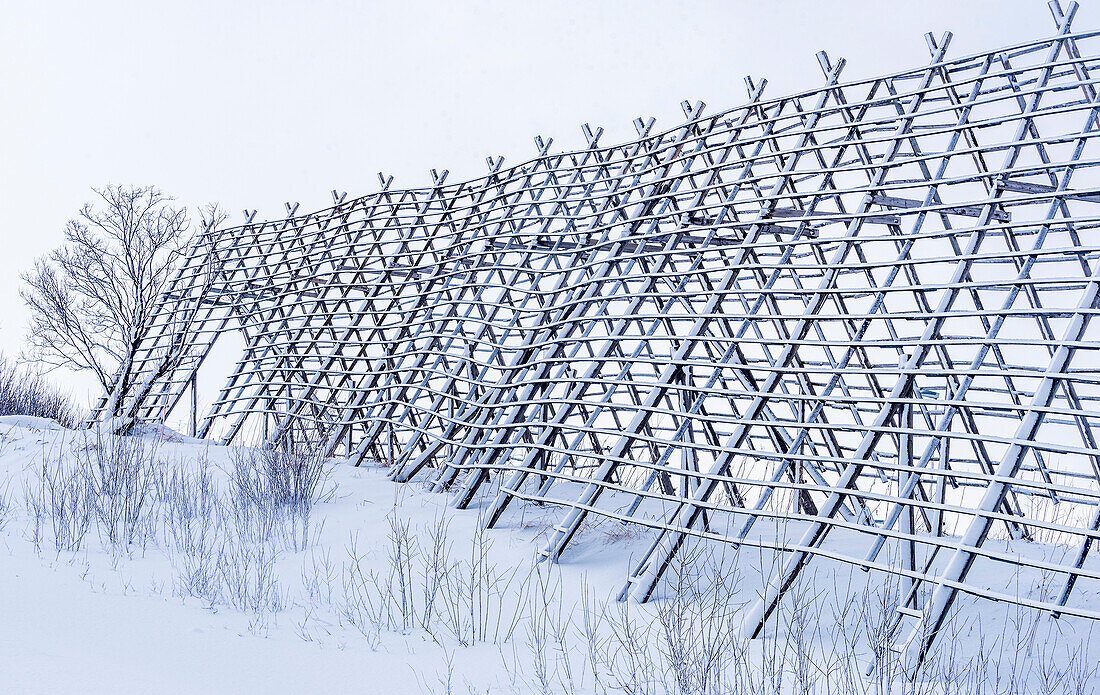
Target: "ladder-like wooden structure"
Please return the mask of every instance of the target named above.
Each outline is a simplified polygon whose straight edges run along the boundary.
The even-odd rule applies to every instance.
[[[554,153],[550,139],[536,138],[538,157],[510,168],[491,157],[486,177],[456,183],[434,170],[430,188],[398,190],[383,176],[379,192],[302,216],[290,205],[285,219],[205,232],[198,239],[141,343],[134,391],[106,396],[96,417],[161,421],[196,404],[196,374],[219,335],[243,335],[244,352],[195,432],[227,443],[312,436],[334,455],[388,462],[397,481],[426,476],[464,507],[483,496],[488,524],[499,524],[513,499],[558,504],[564,511],[544,552],[556,561],[591,514],[652,528],[653,542],[623,592],[645,601],[688,536],[780,552],[782,564],[749,613],[745,632],[756,635],[799,573],[816,558],[901,575],[905,587],[896,618],[909,626],[906,648],[921,659],[959,592],[1095,620],[1100,608],[1071,598],[1097,591],[1100,568],[1088,551],[1100,534],[1100,331],[1095,320],[1100,282],[1100,33],[1070,30],[1077,6],[1052,4],[1054,37],[960,58],[948,57],[950,37],[926,37],[931,61],[916,70],[855,82],[842,81],[843,62],[818,54],[825,81],[820,89],[774,99],[764,96],[765,81],[747,80],[748,104],[708,116],[702,103],[684,102],[685,123],[662,133],[640,118],[635,141],[608,146],[586,125],[584,150]],[[1053,598],[999,592],[971,579],[974,564],[1052,571],[1063,587]],[[1021,541],[1038,536],[1076,549],[1060,562],[1006,551],[990,534]]]

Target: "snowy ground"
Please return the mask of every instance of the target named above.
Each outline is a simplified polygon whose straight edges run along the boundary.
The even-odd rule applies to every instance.
[[[324,489],[332,492],[308,515],[264,516],[234,500],[232,471],[251,452],[218,447],[155,429],[127,442],[61,428],[44,420],[0,417],[0,693],[261,692],[467,693],[590,692],[875,692],[898,674],[889,654],[877,654],[875,632],[891,609],[865,586],[869,575],[847,567],[818,570],[769,629],[770,638],[748,642],[733,637],[739,612],[775,559],[716,555],[713,549],[685,554],[706,571],[686,565],[671,575],[679,596],[642,607],[614,602],[632,557],[644,550],[646,535],[616,523],[591,523],[559,566],[539,565],[533,559],[557,510],[518,507],[502,528],[481,532],[477,511],[451,511],[445,496],[390,482],[381,468],[334,465]],[[1026,614],[1007,605],[967,602],[961,611],[981,619],[955,622],[943,643],[948,650],[918,682],[918,692],[1025,692],[1090,692],[1099,687],[1100,639],[1090,639],[1089,626]],[[145,502],[121,509],[129,541],[110,540],[119,523],[93,511],[71,518],[43,495],[43,466],[57,493],[57,471],[101,467],[112,459],[105,451],[144,460]],[[200,513],[199,470],[210,471],[220,511],[207,517]],[[62,535],[83,523],[88,530],[77,550],[57,549]],[[1041,591],[1032,577],[994,577],[990,584]],[[53,512],[35,516],[28,501],[37,494]],[[173,488],[164,471],[180,473]],[[863,675],[871,662],[879,665],[874,676]]]
[[[382,468],[338,466],[332,470],[335,498],[317,506],[308,549],[295,551],[280,546],[275,573],[286,607],[264,614],[179,595],[173,563],[153,542],[118,559],[102,548],[93,523],[83,550],[57,553],[44,542],[40,554],[28,539],[28,514],[22,507],[23,487],[43,461],[85,446],[85,435],[30,418],[0,418],[0,489],[6,486],[10,517],[0,537],[0,693],[103,692],[302,692],[339,687],[343,692],[442,692],[449,677],[455,692],[527,692],[508,672],[514,663],[527,657],[526,633],[503,644],[479,643],[464,647],[455,639],[440,635],[438,643],[422,630],[381,630],[365,637],[320,596],[309,597],[303,577],[329,557],[333,595],[344,593],[341,572],[353,537],[360,557],[384,567],[390,547],[388,521],[396,507],[415,535],[445,519],[450,540],[466,557],[478,524],[477,514],[450,511],[445,495],[427,494],[414,486],[391,483]],[[538,543],[536,529],[523,528],[484,535],[486,550],[502,572],[515,570],[515,584],[527,578]],[[215,467],[230,464],[229,451],[178,436],[158,445],[157,458],[205,462]],[[623,546],[584,561],[584,574],[609,590],[622,575],[631,549]],[[579,568],[566,573],[578,587]]]

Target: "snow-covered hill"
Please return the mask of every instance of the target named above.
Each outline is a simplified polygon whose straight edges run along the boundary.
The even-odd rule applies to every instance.
[[[535,562],[554,512],[535,506],[518,508],[503,529],[482,531],[477,511],[451,511],[446,496],[391,482],[380,467],[357,468],[300,455],[289,459],[253,450],[218,447],[152,426],[127,439],[91,431],[71,431],[41,418],[0,417],[0,693],[288,692],[455,693],[873,692],[905,681],[890,649],[891,585],[847,566],[808,578],[785,605],[765,639],[746,642],[738,636],[739,613],[777,559],[713,546],[696,546],[672,572],[662,600],[643,606],[615,602],[632,555],[644,551],[645,533],[612,521],[590,524],[559,566]],[[1087,693],[1097,689],[1100,637],[1090,640],[1089,626],[1005,606],[966,601],[915,686],[917,692],[1013,692]],[[1028,592],[1045,590],[1040,577],[989,577],[990,582]]]

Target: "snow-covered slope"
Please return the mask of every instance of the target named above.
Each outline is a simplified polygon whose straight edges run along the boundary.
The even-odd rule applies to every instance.
[[[274,507],[247,499],[247,486],[263,478],[264,453],[218,447],[156,427],[127,438],[67,429],[34,417],[0,419],[0,693],[376,692],[380,693],[677,692],[865,692],[905,678],[888,646],[892,586],[847,566],[821,570],[795,590],[763,640],[743,641],[738,634],[739,612],[776,565],[776,557],[697,545],[671,573],[664,600],[643,606],[615,602],[631,557],[645,550],[645,532],[606,520],[589,525],[559,566],[535,562],[556,510],[518,506],[501,528],[482,532],[477,510],[451,511],[447,496],[388,481],[383,468],[329,464],[308,505]],[[1023,684],[1027,692],[1049,681],[1052,692],[1079,693],[1096,689],[1100,639],[1090,639],[1089,625],[966,600],[940,650],[916,679],[921,692],[1006,692]],[[991,584],[1025,593],[1049,590],[1040,576],[987,577]]]
[[[427,531],[444,522],[457,559],[469,560],[476,533],[487,558],[481,572],[510,577],[507,600],[516,602],[521,583],[529,584],[540,527],[531,526],[479,535],[477,514],[449,511],[446,497],[388,481],[383,468],[334,465],[331,471],[333,498],[316,506],[306,549],[295,550],[282,540],[271,543],[276,553],[272,580],[282,598],[278,610],[239,610],[221,601],[189,596],[178,587],[179,569],[157,534],[142,548],[136,545],[120,555],[103,546],[93,520],[81,550],[56,552],[47,527],[38,553],[30,539],[32,522],[23,506],[24,487],[36,485],[43,461],[76,461],[78,451],[95,446],[96,433],[74,432],[37,418],[0,417],[0,489],[7,488],[8,520],[0,535],[0,693],[289,692],[329,691],[415,693],[440,691],[449,678],[455,691],[526,692],[522,674],[508,675],[516,660],[529,661],[525,630],[518,628],[507,643],[480,642],[463,647],[453,635],[432,636],[421,629],[380,629],[366,637],[340,612],[352,547],[365,574],[385,575],[392,546],[390,521],[408,523],[411,544],[422,544]],[[235,452],[167,432],[150,430],[141,436],[156,460],[167,466],[209,466],[223,485]],[[631,550],[621,544],[593,554],[583,565],[565,570],[573,587],[582,572],[609,592],[622,573]],[[332,596],[311,595],[306,585],[324,584],[329,579]]]

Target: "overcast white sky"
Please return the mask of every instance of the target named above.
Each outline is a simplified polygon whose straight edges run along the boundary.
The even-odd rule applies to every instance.
[[[7,2],[0,26],[0,352],[18,355],[27,317],[18,296],[19,274],[59,243],[64,224],[91,195],[89,187],[112,183],[155,184],[188,206],[220,201],[241,222],[241,208],[258,208],[260,218],[282,217],[286,201],[302,203],[301,211],[325,206],[333,187],[356,197],[376,190],[378,170],[395,175],[395,187],[425,186],[433,166],[465,179],[484,173],[486,155],[503,155],[513,164],[534,155],[533,135],[553,136],[555,150],[582,146],[581,123],[605,127],[604,143],[628,139],[636,116],[655,116],[662,131],[681,121],[680,100],[704,100],[710,113],[744,103],[743,76],[768,77],[770,97],[814,87],[823,80],[813,54],[820,49],[847,59],[846,80],[871,76],[926,63],[925,31],[955,31],[950,57],[1052,34],[1054,23],[1042,0],[984,2],[949,0],[790,2],[674,0],[635,2],[542,1],[422,2],[212,2]],[[1077,15],[1076,29],[1096,28],[1100,13],[1087,3]]]

